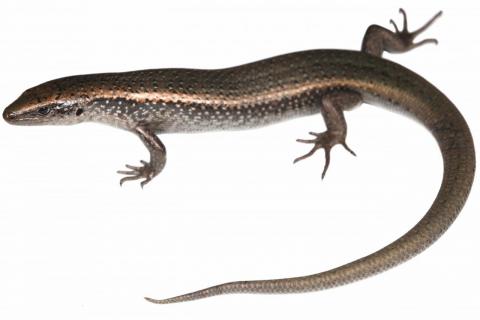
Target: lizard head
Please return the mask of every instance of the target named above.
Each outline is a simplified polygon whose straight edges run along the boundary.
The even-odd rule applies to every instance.
[[[72,124],[81,122],[86,119],[85,111],[86,99],[79,93],[83,90],[76,90],[70,85],[67,90],[63,85],[67,78],[63,78],[47,82],[27,90],[16,100],[5,109],[3,113],[3,117],[8,123],[18,125],[66,124]]]

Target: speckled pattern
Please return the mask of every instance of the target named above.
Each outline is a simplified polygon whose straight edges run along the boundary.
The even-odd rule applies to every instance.
[[[147,70],[124,73],[114,73],[76,76],[53,80],[28,90],[16,102],[17,108],[22,108],[35,102],[35,109],[40,105],[57,106],[60,100],[63,104],[83,106],[85,112],[77,119],[64,118],[68,124],[77,121],[98,121],[126,128],[136,127],[139,122],[148,123],[148,127],[158,132],[171,132],[247,128],[269,124],[294,117],[320,112],[319,98],[324,92],[349,87],[353,81],[352,76],[365,79],[372,73],[376,73],[375,66],[378,59],[363,53],[337,50],[312,50],[277,57],[233,68],[213,70],[168,69]],[[359,54],[363,55],[361,65],[352,63]],[[351,78],[338,78],[342,73]],[[61,119],[57,119],[57,124],[61,123]]]
[[[136,133],[151,153],[150,162],[143,161],[140,167],[127,165],[128,171],[118,171],[126,176],[120,182],[142,179],[142,187],[161,172],[166,162],[166,149],[155,133],[164,133],[251,128],[314,113],[321,113],[326,123],[327,131],[320,133],[311,132],[313,139],[298,139],[313,146],[310,152],[295,161],[302,160],[322,148],[326,153],[324,175],[330,161],[330,149],[338,143],[353,153],[346,144],[347,127],[343,113],[362,103],[378,104],[396,109],[418,120],[432,133],[439,145],[444,163],[444,174],[442,184],[434,203],[417,225],[400,238],[377,252],[337,268],[308,276],[281,279],[231,282],[165,300],[146,299],[155,303],[173,303],[229,293],[296,293],[330,288],[368,277],[398,265],[426,249],[448,229],[463,207],[473,182],[475,167],[475,154],[472,136],[465,120],[451,101],[430,83],[415,73],[397,64],[381,58],[383,52],[405,52],[425,43],[436,43],[433,38],[414,43],[415,37],[432,23],[440,13],[415,32],[407,31],[405,13],[401,10],[405,20],[404,29],[393,32],[376,25],[369,27],[363,41],[362,52],[339,50],[315,50],[293,53],[231,68],[216,70],[167,69],[76,76],[53,80],[28,90],[4,111],[3,117],[11,124],[71,124],[86,121],[95,121],[120,127]]]

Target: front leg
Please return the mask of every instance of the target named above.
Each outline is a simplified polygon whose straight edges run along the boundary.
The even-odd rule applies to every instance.
[[[140,179],[144,179],[140,184],[142,188],[157,175],[161,172],[165,165],[166,161],[166,150],[163,144],[154,132],[143,126],[138,126],[134,131],[140,138],[150,152],[150,163],[143,160],[140,161],[143,166],[132,166],[127,164],[126,167],[131,171],[122,171],[124,170],[117,171],[118,173],[128,175],[120,180],[120,185],[127,181]]]
[[[345,110],[349,110],[362,103],[362,98],[360,94],[354,91],[345,90],[325,94],[321,98],[321,113],[324,119],[327,129],[327,131],[321,133],[309,132],[316,138],[310,139],[297,139],[298,142],[305,143],[309,143],[314,145],[310,152],[302,156],[295,159],[294,163],[307,158],[314,154],[318,150],[323,148],[325,153],[325,163],[322,178],[323,180],[330,163],[330,152],[333,146],[340,144],[348,151],[354,155],[356,154],[347,146],[346,141],[347,127],[343,112]]]

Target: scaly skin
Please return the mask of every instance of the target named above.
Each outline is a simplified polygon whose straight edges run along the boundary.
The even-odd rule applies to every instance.
[[[338,144],[353,152],[345,143],[347,128],[343,112],[363,103],[377,104],[395,108],[415,118],[429,130],[438,142],[444,162],[444,173],[440,190],[431,207],[417,225],[399,239],[375,253],[334,269],[307,276],[283,279],[231,282],[172,298],[162,300],[146,299],[156,303],[173,303],[229,293],[292,293],[326,289],[368,277],[393,267],[420,253],[438,239],[455,220],[466,200],[473,182],[475,166],[475,153],[471,134],[465,120],[449,99],[425,79],[402,66],[381,58],[383,52],[405,52],[422,44],[437,41],[431,38],[414,44],[413,39],[434,21],[440,13],[414,33],[406,29],[406,17],[402,9],[404,17],[404,29],[400,32],[395,24],[395,33],[374,24],[366,31],[361,52],[338,50],[315,50],[288,54],[232,68],[212,70],[167,69],[76,76],[54,80],[28,90],[3,112],[4,119],[13,124],[71,124],[86,121],[107,123],[136,133],[149,149],[151,156],[150,162],[143,161],[140,167],[126,165],[129,171],[118,171],[127,175],[121,182],[143,178],[142,186],[147,183],[163,169],[166,161],[166,149],[155,133],[239,129],[265,125],[299,116],[321,113],[326,122],[327,131],[322,133],[310,132],[314,139],[298,139],[299,142],[313,144],[312,151],[294,161],[304,159],[320,149],[324,149],[326,157],[324,175],[330,161],[330,149]]]

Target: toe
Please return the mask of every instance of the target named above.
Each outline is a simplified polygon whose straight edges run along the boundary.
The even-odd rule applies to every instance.
[[[118,174],[131,175],[135,175],[138,173],[135,171],[130,171],[122,170],[118,170],[117,172]]]
[[[141,167],[129,165],[128,164],[124,166],[126,166],[126,168],[137,171],[137,170],[141,169]]]
[[[151,181],[151,178],[148,178],[146,179],[140,183],[142,190],[144,186]]]
[[[120,180],[120,186],[124,185],[122,184],[128,181],[137,180],[141,178],[140,176],[127,176],[129,177],[125,177],[121,179]]]
[[[302,143],[314,143],[318,140],[314,139],[298,139],[295,141]]]

